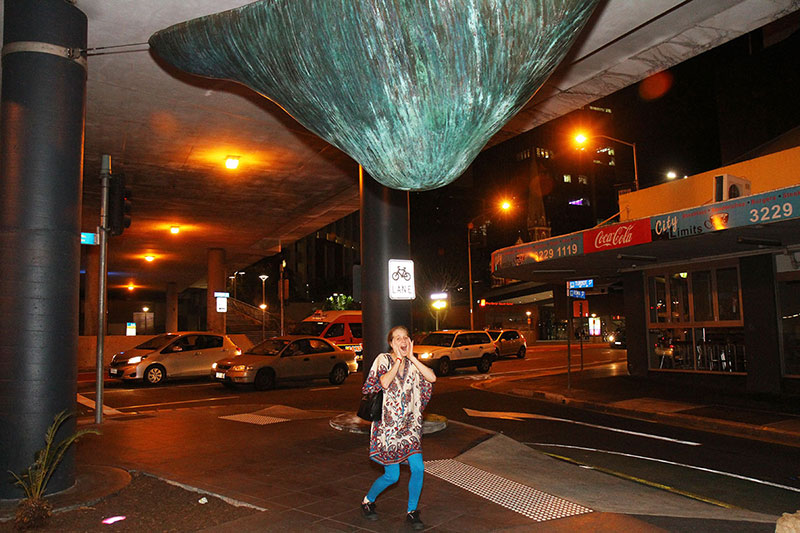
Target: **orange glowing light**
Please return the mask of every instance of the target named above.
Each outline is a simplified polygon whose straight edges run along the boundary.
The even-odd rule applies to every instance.
[[[135,286],[132,282],[128,284],[127,288],[129,291],[133,291],[135,288]]]
[[[155,256],[150,254],[146,255],[145,254],[144,259],[148,262],[152,262],[155,260]]]
[[[512,205],[509,201],[505,200],[507,201],[503,201],[500,206],[502,210],[507,211],[511,209]]]
[[[174,225],[170,227],[170,233],[174,234],[178,234],[180,231],[180,226]]]
[[[226,168],[233,170],[234,169],[238,168],[239,164],[240,156],[237,156],[229,155],[226,157],[225,164]]]

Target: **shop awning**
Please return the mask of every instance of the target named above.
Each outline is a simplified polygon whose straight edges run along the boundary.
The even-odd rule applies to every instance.
[[[582,278],[613,279],[625,271],[705,261],[726,256],[734,257],[762,253],[782,253],[800,248],[800,185],[763,193],[590,229],[497,250],[492,255],[491,266],[494,276],[512,279],[553,283]]]

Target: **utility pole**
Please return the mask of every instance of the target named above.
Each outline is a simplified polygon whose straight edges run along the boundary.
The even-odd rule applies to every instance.
[[[104,364],[104,341],[106,326],[106,311],[107,259],[107,253],[109,194],[109,188],[111,172],[111,156],[102,154],[100,175],[102,192],[101,203],[100,224],[97,229],[99,234],[100,260],[98,311],[98,326],[96,344],[96,386],[95,409],[95,424],[101,424],[103,420]]]

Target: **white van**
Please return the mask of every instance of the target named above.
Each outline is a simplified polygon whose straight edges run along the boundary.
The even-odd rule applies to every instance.
[[[348,310],[346,311],[318,311],[306,318],[295,327],[291,333],[295,335],[305,335],[321,337],[332,342],[342,349],[355,351],[356,359],[360,361],[363,340],[362,325],[362,312],[358,310]]]

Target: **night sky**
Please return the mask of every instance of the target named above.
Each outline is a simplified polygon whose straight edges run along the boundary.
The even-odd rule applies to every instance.
[[[612,130],[603,133],[637,145],[640,186],[646,187],[667,181],[666,173],[671,170],[682,176],[705,172],[748,157],[748,153],[800,125],[800,104],[796,93],[800,84],[800,13],[795,13],[766,27],[743,36],[597,101],[594,105],[612,108]],[[420,271],[435,278],[438,272],[461,272],[462,284],[466,284],[466,228],[468,221],[481,212],[493,199],[479,192],[469,171],[453,184],[437,190],[411,194],[412,255]],[[618,145],[616,157],[619,171],[632,173],[631,152],[627,146]],[[494,249],[512,245],[519,233],[500,232],[502,239],[487,243],[487,248]],[[488,184],[485,190],[502,189],[509,184]],[[567,115],[558,121],[568,124],[571,117]]]

